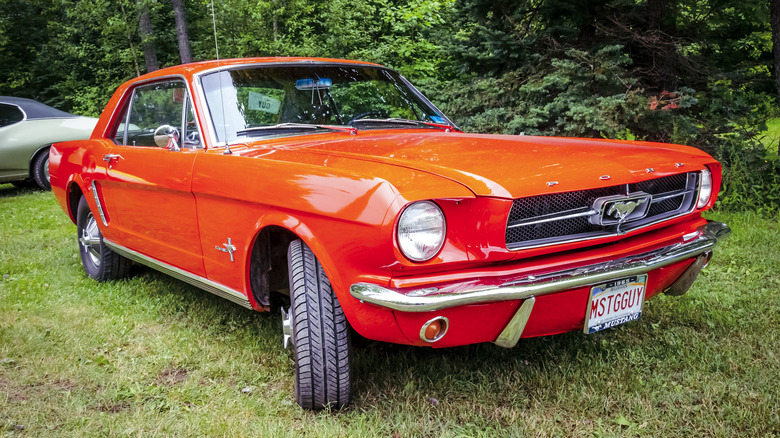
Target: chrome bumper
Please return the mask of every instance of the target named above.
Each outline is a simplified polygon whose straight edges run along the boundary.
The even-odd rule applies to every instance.
[[[352,296],[363,302],[371,303],[382,307],[405,312],[425,312],[472,304],[514,300],[522,300],[595,284],[614,279],[641,274],[710,252],[714,247],[719,239],[727,237],[731,231],[725,223],[709,222],[695,232],[685,236],[681,242],[645,253],[579,268],[552,273],[536,277],[531,276],[497,286],[467,288],[453,292],[444,291],[434,288],[416,289],[404,293],[370,283],[357,283],[352,285],[350,289]]]

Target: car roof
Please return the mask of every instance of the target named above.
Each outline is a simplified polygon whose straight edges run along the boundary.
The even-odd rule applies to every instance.
[[[362,61],[327,58],[293,57],[256,57],[252,58],[241,58],[214,60],[197,62],[169,67],[157,70],[143,75],[130,81],[135,83],[139,80],[150,79],[174,74],[190,76],[207,71],[222,68],[239,67],[243,65],[281,64],[290,65],[340,64],[351,65],[361,65],[378,67],[382,67],[381,65]]]
[[[25,98],[6,96],[0,96],[0,103],[14,105],[19,107],[24,111],[27,120],[32,119],[59,118],[73,118],[77,116],[54,108],[39,102]]]

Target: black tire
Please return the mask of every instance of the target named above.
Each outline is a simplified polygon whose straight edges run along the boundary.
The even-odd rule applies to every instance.
[[[350,403],[352,377],[350,328],[323,268],[309,247],[299,240],[292,241],[288,249],[288,260],[291,301],[291,316],[295,362],[295,391],[297,404],[306,409],[341,408]]]
[[[47,148],[38,154],[34,162],[32,172],[33,179],[42,190],[51,190],[49,174],[49,148]]]
[[[98,227],[97,221],[90,209],[86,200],[83,196],[79,202],[77,212],[77,233],[82,264],[88,276],[100,282],[122,278],[127,275],[131,264],[130,260],[114,252],[104,243],[102,234]]]

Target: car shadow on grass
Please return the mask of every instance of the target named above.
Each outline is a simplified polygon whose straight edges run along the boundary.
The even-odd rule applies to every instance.
[[[43,191],[34,183],[16,185],[9,183],[0,183],[0,198],[9,198],[16,197],[21,195],[39,192]]]

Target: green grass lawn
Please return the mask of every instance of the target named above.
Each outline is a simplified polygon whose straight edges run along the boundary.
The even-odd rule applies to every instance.
[[[712,218],[730,223],[735,233],[720,246],[713,261],[688,294],[677,298],[662,296],[647,303],[641,320],[590,336],[577,333],[523,340],[511,351],[489,344],[438,350],[375,343],[355,350],[356,378],[353,404],[343,412],[305,412],[294,403],[292,353],[281,348],[281,324],[279,315],[255,313],[141,266],[125,281],[98,284],[84,276],[77,250],[74,227],[50,194],[0,185],[0,434],[11,436],[389,436],[656,436],[697,437],[768,436],[780,434],[780,242],[778,223],[748,214],[710,214]]]

